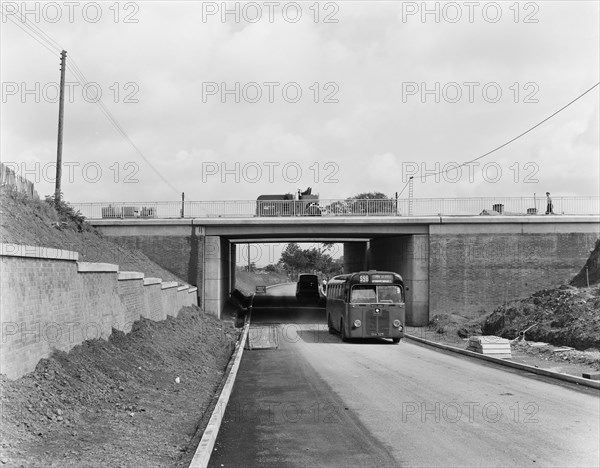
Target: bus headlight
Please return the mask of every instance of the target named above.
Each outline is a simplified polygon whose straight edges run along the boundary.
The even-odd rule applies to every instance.
[[[360,320],[356,319],[358,320],[355,320],[353,324],[354,326],[354,328],[358,328],[361,327],[362,324]]]
[[[403,328],[401,326],[401,321],[396,319],[396,320],[393,321],[393,325],[395,328],[399,328],[399,329]]]

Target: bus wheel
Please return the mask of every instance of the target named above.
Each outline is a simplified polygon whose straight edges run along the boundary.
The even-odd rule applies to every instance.
[[[328,331],[330,334],[334,334],[335,332],[334,327],[333,329],[333,324],[332,324],[330,315],[328,313],[327,318]]]
[[[343,319],[340,322],[340,332],[341,338],[343,342],[347,342],[348,340],[344,326]]]
[[[394,344],[398,344],[400,342],[401,338],[399,337],[397,338],[392,338],[392,340]]]

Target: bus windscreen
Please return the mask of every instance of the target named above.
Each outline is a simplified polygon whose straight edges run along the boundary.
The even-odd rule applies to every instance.
[[[387,285],[385,286],[377,286],[378,297],[378,301],[380,302],[403,303],[401,288],[395,285]]]
[[[394,285],[356,285],[352,288],[350,302],[353,303],[403,303],[402,298],[401,287]]]

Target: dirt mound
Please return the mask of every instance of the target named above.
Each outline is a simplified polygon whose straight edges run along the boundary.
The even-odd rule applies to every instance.
[[[582,270],[574,277],[570,283],[572,286],[581,287],[588,287],[588,280],[590,286],[600,283],[600,239],[598,239],[595,246]]]
[[[600,349],[600,287],[578,288],[566,285],[556,289],[544,290],[537,292],[528,298],[512,302],[498,308],[485,320],[482,328],[483,334],[496,335],[511,339],[516,338],[520,332],[534,325],[531,329],[526,332],[526,339],[544,342],[560,346],[569,346],[582,351],[591,348]]]
[[[454,314],[437,314],[431,318],[428,324],[428,329],[436,331],[439,334],[447,336],[457,336],[461,338],[466,338],[473,335],[481,335],[482,331],[481,329],[482,319],[470,319]]]
[[[581,350],[593,349],[600,350],[600,286],[578,287],[564,285],[554,289],[545,289],[537,292],[527,298],[511,302],[498,308],[485,318],[482,327],[483,334],[496,335],[511,339],[517,338],[520,332],[527,330],[525,336],[527,340],[543,342],[558,346],[566,346]],[[599,275],[598,258],[600,254],[600,238],[581,272],[572,280],[571,284],[579,286],[587,285],[586,268],[589,275],[590,285],[597,284]]]
[[[217,389],[239,333],[232,326],[203,313],[194,306],[182,309],[178,317],[159,322],[143,319],[135,323],[132,332],[126,335],[115,330],[108,341],[92,340],[75,347],[69,353],[57,352],[48,359],[40,361],[35,371],[15,381],[0,376],[2,394],[1,463],[10,466],[156,466],[175,466],[195,448],[188,446]]]
[[[10,188],[3,187],[0,192],[0,242],[48,247],[79,252],[81,261],[119,264],[121,271],[137,271],[145,273],[149,277],[158,277],[166,281],[176,281],[183,284],[181,279],[153,262],[140,251],[124,248],[104,238],[90,225],[79,216],[68,213],[68,204],[62,204],[62,211],[58,211],[50,204],[43,200],[31,199]]]
[[[454,344],[465,344],[464,339],[472,335],[494,335],[513,340],[518,337],[520,332],[526,330],[525,337],[526,341],[542,342],[535,346],[528,346],[527,342],[513,343],[513,352],[530,355],[532,359],[585,365],[595,370],[600,369],[600,296],[598,259],[600,255],[600,241],[599,239],[587,262],[590,284],[595,286],[577,288],[573,286],[564,285],[556,289],[547,289],[539,291],[525,299],[512,301],[487,314],[482,310],[481,316],[470,320],[457,315],[441,314],[433,316],[426,330],[414,330],[412,334],[435,340],[443,336],[444,341]],[[585,266],[570,284],[578,286],[587,285]],[[572,350],[561,349],[565,347],[576,348]]]

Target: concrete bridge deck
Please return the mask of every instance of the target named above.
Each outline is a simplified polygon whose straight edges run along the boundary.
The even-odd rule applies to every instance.
[[[371,216],[365,217],[277,217],[219,218],[180,218],[168,219],[146,218],[104,219],[89,220],[90,224],[100,227],[108,233],[112,227],[121,231],[128,228],[142,230],[181,227],[186,230],[195,227],[203,227],[207,235],[226,235],[232,238],[255,234],[262,240],[265,233],[284,235],[313,234],[316,229],[321,236],[337,238],[341,235],[360,237],[365,233],[377,236],[389,233],[428,233],[430,226],[441,225],[468,225],[470,229],[482,225],[494,226],[499,230],[501,225],[520,225],[524,233],[527,229],[538,230],[540,225],[559,225],[572,224],[576,225],[600,223],[600,214],[598,215],[523,215],[511,216],[507,215],[489,216],[481,215],[465,216],[461,215],[449,216],[445,215],[410,217]]]

